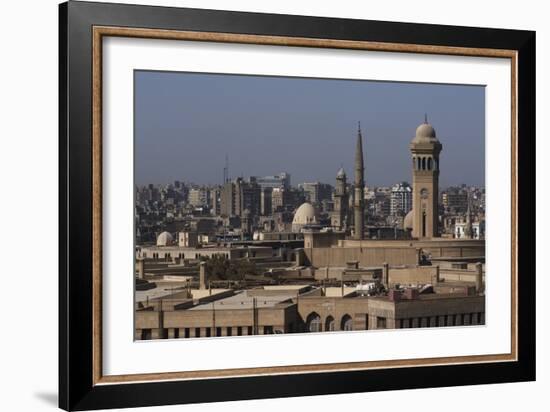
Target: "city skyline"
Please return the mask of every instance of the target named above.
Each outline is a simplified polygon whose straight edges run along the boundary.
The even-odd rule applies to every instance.
[[[337,170],[343,166],[348,175],[353,174],[353,157],[349,156],[355,144],[357,121],[361,121],[364,139],[365,179],[367,186],[389,186],[402,181],[411,182],[410,163],[407,145],[426,112],[446,149],[442,155],[445,171],[441,176],[441,187],[463,185],[484,187],[484,87],[468,86],[396,83],[347,80],[308,79],[136,71],[136,149],[136,185],[167,184],[179,180],[201,185],[222,184],[226,154],[229,158],[230,177],[266,176],[285,171],[292,175],[292,185],[317,181],[333,185]],[[356,107],[358,99],[365,98],[364,109]],[[349,97],[347,107],[341,107],[345,97]],[[412,102],[416,105],[406,112],[406,106]],[[236,102],[228,106],[228,99]]]

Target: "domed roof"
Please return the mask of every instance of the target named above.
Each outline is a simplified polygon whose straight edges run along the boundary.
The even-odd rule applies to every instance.
[[[406,230],[410,229],[411,231],[413,228],[413,210],[412,210],[408,212],[404,219],[403,224],[403,229]]]
[[[412,141],[412,143],[434,143],[438,141],[435,130],[431,124],[426,121],[417,127],[415,137]]]
[[[346,175],[345,171],[344,171],[343,167],[341,167],[338,172],[337,175],[337,177],[345,177]]]
[[[157,238],[156,246],[165,246],[172,245],[174,241],[172,236],[169,232],[165,231],[164,230]]]
[[[306,202],[301,205],[296,211],[292,223],[293,225],[297,224],[298,225],[305,225],[310,224],[317,223],[317,214],[315,208],[311,204]]]

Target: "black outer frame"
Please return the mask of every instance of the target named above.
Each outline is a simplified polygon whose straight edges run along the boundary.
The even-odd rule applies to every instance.
[[[59,407],[66,410],[83,410],[314,395],[526,381],[535,380],[535,58],[535,32],[527,31],[282,15],[70,1],[59,6],[59,297]],[[518,274],[522,274],[518,287],[518,362],[413,367],[359,371],[298,374],[125,384],[93,385],[92,338],[92,25],[236,33],[282,36],[516,50],[518,54],[517,105],[518,127]]]

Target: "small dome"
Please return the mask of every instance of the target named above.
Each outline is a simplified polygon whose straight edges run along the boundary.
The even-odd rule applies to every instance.
[[[437,139],[435,130],[431,124],[425,122],[417,127],[415,138],[411,141],[414,143],[434,143],[438,141]]]
[[[406,230],[412,230],[413,228],[413,210],[412,210],[408,212],[404,219],[403,224],[403,229]]]
[[[292,223],[294,225],[302,225],[313,224],[317,223],[317,214],[315,208],[309,203],[303,203],[296,211]]]
[[[157,238],[157,242],[156,243],[157,246],[167,246],[172,245],[174,241],[172,236],[169,232],[165,231],[160,234]]]
[[[343,168],[344,167],[341,167],[338,172],[337,175],[337,177],[346,177],[346,174]]]
[[[416,130],[416,137],[421,137],[434,138],[436,137],[436,133],[432,125],[428,123],[424,123],[420,125],[419,125],[417,129]]]

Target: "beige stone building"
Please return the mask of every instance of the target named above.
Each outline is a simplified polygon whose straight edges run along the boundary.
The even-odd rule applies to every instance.
[[[224,291],[198,299],[187,296],[170,296],[154,300],[141,305],[136,312],[136,340],[166,338],[184,338],[257,335],[308,332],[320,332],[474,325],[485,324],[485,299],[474,288],[456,284],[443,287],[439,292],[423,294],[419,288],[407,288],[400,290],[390,290],[389,296],[362,296],[356,287],[327,288],[299,285],[295,287],[282,286],[276,289],[255,289],[240,291]]]

